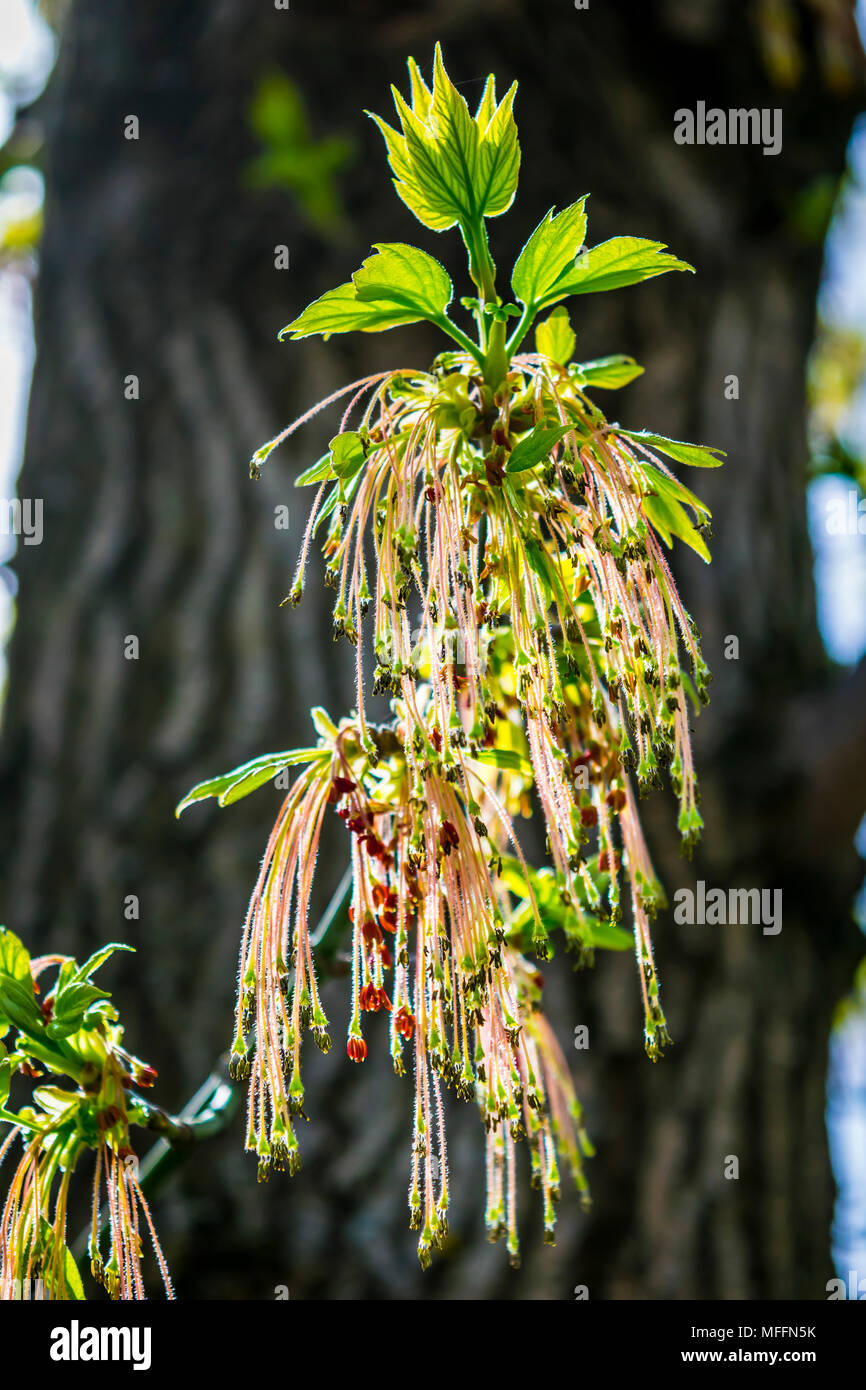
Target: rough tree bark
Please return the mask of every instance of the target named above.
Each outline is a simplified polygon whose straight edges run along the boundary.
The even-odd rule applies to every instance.
[[[349,705],[347,656],[331,643],[328,607],[311,582],[300,610],[282,610],[304,508],[290,481],[326,437],[333,418],[272,458],[258,487],[246,477],[249,452],[312,401],[370,366],[430,359],[431,340],[415,330],[355,341],[277,346],[274,332],[316,293],[345,278],[374,239],[416,239],[460,271],[457,242],[423,232],[388,192],[382,148],[360,109],[386,110],[387,82],[402,82],[407,51],[427,62],[437,37],[471,103],[487,70],[522,79],[517,109],[525,161],[518,210],[492,228],[495,254],[505,267],[544,210],[591,190],[591,242],[621,231],[659,237],[699,271],[576,303],[581,356],[632,351],[648,371],[609,411],[630,423],[727,448],[728,467],[696,480],[715,513],[712,568],[679,556],[678,573],[718,679],[696,735],[707,835],[694,866],[679,859],[668,795],[646,803],[653,848],[669,892],[695,882],[783,889],[784,930],[772,938],[751,927],[657,927],[657,955],[676,1048],[655,1068],[643,1057],[635,967],[620,955],[575,978],[560,959],[550,969],[550,1009],[563,1044],[586,1021],[593,1045],[574,1061],[597,1150],[590,1217],[565,1200],[556,1250],[541,1249],[538,1213],[526,1204],[524,1268],[515,1274],[482,1239],[481,1128],[469,1107],[452,1107],[453,1240],[449,1255],[422,1276],[405,1219],[410,1096],[377,1055],[350,1075],[341,1046],[311,1068],[302,1175],[257,1190],[253,1162],[240,1156],[240,1125],[192,1161],[156,1211],[182,1295],[266,1298],[285,1283],[294,1297],[569,1298],[579,1282],[596,1298],[823,1297],[832,1191],[823,1126],[823,1083],[829,1016],[857,957],[849,906],[857,871],[850,840],[866,799],[863,680],[839,690],[827,673],[816,628],[805,508],[804,377],[821,256],[820,240],[801,238],[791,208],[816,178],[840,174],[855,98],[829,89],[816,55],[838,35],[808,7],[795,12],[805,69],[798,86],[774,88],[762,59],[757,7],[663,3],[589,7],[511,1],[275,8],[230,0],[155,6],[76,0],[47,100],[47,216],[38,299],[38,353],[21,495],[44,498],[44,544],[19,552],[20,600],[2,742],[2,913],[34,945],[85,952],[103,939],[129,937],[140,951],[134,968],[115,968],[132,1046],[158,1062],[165,1102],[179,1105],[228,1039],[239,924],[277,798],[266,791],[222,814],[201,807],[176,824],[174,802],[198,778],[307,735],[306,707]],[[343,246],[327,247],[286,194],[251,193],[242,174],[254,151],[244,118],[257,80],[276,62],[301,86],[317,133],[355,133],[359,156],[343,181],[351,225]],[[700,99],[719,106],[783,107],[784,153],[674,145],[673,112]],[[338,984],[327,989],[336,1037],[346,1018]],[[274,270],[273,246],[291,246],[291,272]],[[275,505],[292,508],[290,535],[273,527]],[[740,637],[740,661],[722,659],[726,634]],[[139,116],[140,140],[124,140],[125,115]],[[140,377],[140,400],[124,400],[127,374]],[[739,400],[724,399],[724,377],[739,376]],[[739,1181],[722,1176],[729,1154],[740,1158]],[[139,637],[139,660],[124,659],[126,636]],[[129,894],[140,900],[139,920],[123,919]]]

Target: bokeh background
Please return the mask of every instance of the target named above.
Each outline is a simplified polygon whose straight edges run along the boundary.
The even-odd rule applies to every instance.
[[[784,930],[657,924],[656,952],[675,1048],[655,1067],[645,1059],[634,961],[613,953],[580,975],[558,956],[547,970],[550,1016],[570,1056],[594,1141],[591,1213],[564,1199],[556,1249],[542,1247],[540,1214],[526,1192],[521,1270],[483,1240],[482,1128],[470,1106],[448,1107],[454,1219],[447,1253],[422,1275],[406,1223],[410,1083],[395,1081],[374,1022],[366,1066],[351,1067],[341,1046],[310,1061],[303,1173],[258,1188],[241,1121],[193,1154],[154,1197],[155,1214],[182,1298],[348,1298],[569,1299],[581,1283],[594,1299],[823,1298],[834,1271],[866,1277],[866,1026],[858,830],[866,807],[866,516],[856,525],[866,474],[866,66],[851,0],[661,0],[576,7],[571,0],[329,4],[202,0],[144,5],[127,0],[5,0],[0,17],[0,492],[44,501],[41,545],[0,534],[6,650],[0,758],[0,913],[33,949],[85,953],[106,939],[131,939],[139,954],[111,967],[132,1048],[159,1066],[162,1103],[180,1108],[229,1041],[239,926],[279,794],[267,788],[223,813],[204,805],[175,822],[172,808],[192,783],[262,752],[308,740],[311,703],[340,712],[352,698],[348,654],[331,642],[328,598],[310,581],[300,610],[283,609],[306,506],[292,479],[320,454],[337,417],[322,417],[271,458],[259,485],[247,477],[250,452],[312,402],[366,370],[428,362],[439,345],[421,329],[279,346],[275,333],[313,297],[348,277],[375,240],[417,240],[463,282],[459,238],[423,230],[392,193],[380,138],[362,109],[386,113],[410,52],[428,68],[436,39],[471,106],[491,68],[504,89],[516,76],[523,168],[516,208],[490,225],[494,257],[506,269],[545,210],[590,191],[590,243],[624,232],[661,239],[699,271],[573,302],[580,358],[628,351],[647,372],[604,408],[623,423],[725,448],[726,467],[688,478],[714,510],[713,566],[677,552],[674,568],[716,678],[695,733],[707,832],[693,864],[679,858],[672,797],[659,792],[644,805],[653,854],[669,893],[695,883],[783,890]],[[783,109],[783,150],[676,145],[673,112],[697,105]],[[334,977],[324,994],[337,1039],[348,1015],[344,982]],[[336,838],[318,868],[322,904],[343,871]],[[853,500],[855,522],[840,534],[830,519]],[[575,1025],[590,1025],[589,1051],[569,1048]],[[289,533],[273,524],[281,505],[291,508]],[[126,637],[139,638],[139,660],[124,659]],[[724,1179],[727,1155],[739,1158],[739,1179]]]

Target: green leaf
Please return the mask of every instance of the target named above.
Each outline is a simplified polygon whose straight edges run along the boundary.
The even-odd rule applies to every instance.
[[[465,101],[446,74],[440,44],[435,49],[433,90],[428,89],[413,58],[409,60],[411,107],[394,86],[392,92],[402,131],[396,131],[374,113],[369,113],[384,137],[398,195],[423,224],[439,232],[461,222],[465,227],[482,217],[499,215],[511,205],[516,189],[521,155],[512,111],[516,82],[497,106],[494,79],[489,75],[474,120]]]
[[[553,600],[553,585],[547,555],[542,545],[530,538],[524,541],[524,550],[529,564],[539,580],[546,609]]]
[[[352,331],[377,332],[426,319],[437,321],[442,318],[452,295],[452,285],[447,273],[438,261],[417,248],[399,243],[382,243],[375,247],[376,254],[366,259],[351,281],[328,292],[308,306],[299,317],[280,331],[280,340],[289,335],[294,340],[320,333],[326,340],[331,334]]]
[[[581,254],[569,268],[562,271],[537,300],[538,307],[542,308],[568,295],[605,291],[637,283],[672,270],[687,270],[693,272],[693,267],[666,252],[663,243],[635,237],[615,237]]]
[[[196,785],[177,806],[175,813],[177,818],[192,803],[212,797],[216,797],[220,806],[229,805],[247,795],[271,779],[286,766],[315,761],[322,751],[316,748],[303,748],[282,753],[268,754],[244,764],[230,772]]]
[[[14,980],[25,981],[32,986],[32,979],[30,965],[30,956],[20,939],[13,933],[4,927],[0,927],[0,975],[5,975]]]
[[[528,759],[515,750],[492,747],[493,748],[481,748],[473,756],[472,760],[486,765],[493,766],[499,770],[515,773],[528,780],[532,777],[532,768]]]
[[[331,439],[329,447],[332,469],[335,476],[345,481],[351,480],[363,467],[366,461],[366,454],[363,440],[358,432],[347,431]]]
[[[279,339],[289,336],[294,340],[320,333],[326,341],[332,334],[352,331],[373,332],[383,331],[408,321],[403,313],[395,314],[385,305],[358,301],[354,284],[350,282],[327,292],[308,306],[299,317],[280,331]]]
[[[135,947],[124,943],[109,943],[92,954],[71,978],[75,981],[86,981],[113,954],[118,951],[135,952]]]
[[[580,384],[584,386],[608,389],[615,389],[625,386],[645,371],[632,357],[618,354],[574,365],[572,369]]]
[[[337,737],[338,729],[324,708],[320,707],[315,707],[310,710],[310,716],[317,732],[321,738],[332,741]]]
[[[576,344],[576,336],[571,327],[567,309],[561,305],[556,307],[545,321],[537,326],[535,336],[537,351],[559,365],[564,366],[569,362]]]
[[[295,481],[295,487],[302,487],[334,479],[336,475],[333,470],[330,452],[321,458],[317,462],[298,476]]]
[[[368,257],[352,278],[359,298],[363,302],[385,303],[402,309],[412,316],[404,321],[411,322],[425,318],[435,320],[444,314],[453,297],[453,287],[449,275],[439,261],[418,248],[404,243],[374,243],[375,255]]]
[[[645,513],[668,546],[672,544],[671,537],[675,535],[685,542],[709,564],[711,557],[705,542],[689,521],[686,514],[678,502],[672,499],[649,495],[644,498],[643,505]]]
[[[0,977],[0,1011],[17,1028],[30,1032],[41,1031],[43,1023],[41,1012],[34,995],[32,980],[27,983],[4,975]]]
[[[548,457],[555,446],[571,429],[570,425],[550,426],[542,423],[535,426],[515,447],[510,454],[505,472],[511,474],[527,470]]]
[[[8,1059],[6,1048],[0,1042],[0,1107],[4,1106],[9,1094],[11,1081],[11,1064]]]
[[[634,945],[634,939],[631,933],[616,924],[604,919],[593,918],[587,920],[585,932],[583,938],[589,946],[599,949],[615,950],[619,951],[633,949]]]
[[[78,1267],[66,1243],[61,1240],[61,1269],[59,1279],[53,1279],[52,1274],[54,1267],[54,1253],[58,1236],[45,1217],[40,1217],[40,1232],[45,1255],[42,1262],[43,1277],[53,1298],[60,1300],[85,1301],[85,1295],[83,1285]]]
[[[549,298],[553,287],[561,276],[574,269],[574,260],[583,243],[586,234],[585,196],[558,214],[551,208],[524,246],[513,269],[511,283],[516,297],[527,306],[541,307],[554,300]]]
[[[712,512],[701,500],[678,480],[670,477],[648,463],[642,463],[641,468],[645,478],[653,492],[665,499],[672,500],[691,507],[697,512],[710,518]]]
[[[45,1030],[48,1037],[57,1040],[65,1038],[78,1031],[84,1021],[87,1010],[96,1000],[106,1000],[110,998],[107,992],[91,984],[84,982],[77,982],[69,985],[56,996],[52,1017]]]
[[[682,463],[696,467],[720,467],[726,455],[723,451],[712,446],[700,446],[673,440],[645,431],[630,431],[620,429],[616,432],[646,447],[654,448]]]
[[[520,150],[513,112],[513,104],[518,84],[514,82],[486,124],[487,112],[490,106],[495,105],[495,79],[490,74],[475,120],[481,136],[478,153],[477,205],[482,216],[497,216],[505,212],[512,204],[517,188],[520,163]]]

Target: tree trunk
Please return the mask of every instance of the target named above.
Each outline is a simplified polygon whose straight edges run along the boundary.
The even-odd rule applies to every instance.
[[[259,753],[309,740],[308,706],[350,707],[351,661],[331,640],[328,597],[311,581],[299,610],[277,607],[290,585],[307,499],[291,483],[338,425],[332,411],[295,436],[252,485],[245,463],[254,448],[338,384],[392,363],[428,363],[435,342],[420,331],[277,346],[275,332],[315,295],[346,278],[375,240],[418,240],[463,280],[458,238],[427,233],[390,194],[381,141],[361,108],[387,113],[387,82],[402,84],[408,52],[427,65],[437,37],[471,105],[489,68],[506,84],[517,76],[523,171],[516,211],[491,226],[494,255],[506,269],[542,212],[590,190],[590,243],[621,232],[660,238],[699,271],[575,302],[579,357],[630,351],[648,370],[607,412],[629,424],[726,448],[726,468],[687,479],[714,509],[713,566],[677,554],[677,573],[717,679],[695,740],[707,832],[694,865],[679,859],[670,794],[644,803],[654,855],[669,896],[703,878],[709,886],[782,889],[784,928],[676,925],[670,912],[656,924],[657,961],[675,1049],[654,1068],[644,1056],[635,966],[619,955],[576,977],[559,957],[548,970],[551,1017],[565,1048],[577,1023],[590,1024],[590,1051],[572,1054],[598,1156],[589,1167],[595,1205],[588,1217],[566,1196],[555,1250],[543,1249],[532,1193],[524,1203],[524,1266],[516,1274],[482,1236],[482,1128],[470,1106],[451,1105],[452,1245],[428,1275],[418,1270],[405,1202],[412,1099],[374,1036],[365,1068],[349,1068],[342,1047],[310,1063],[302,1174],[258,1189],[239,1125],[192,1159],[156,1208],[181,1296],[267,1298],[282,1284],[297,1298],[567,1298],[583,1283],[592,1298],[822,1298],[828,1277],[831,1185],[823,1118],[829,1014],[849,983],[858,944],[849,909],[857,875],[851,837],[866,800],[856,686],[834,687],[817,636],[805,502],[804,379],[821,258],[820,236],[805,237],[794,209],[816,180],[841,174],[855,98],[830,88],[818,55],[832,50],[832,22],[797,7],[803,77],[785,90],[770,82],[753,7],[665,4],[578,9],[511,1],[277,9],[236,0],[156,6],[76,0],[47,99],[47,216],[38,299],[38,351],[21,496],[44,498],[44,543],[18,553],[20,593],[2,745],[2,906],[6,922],[35,947],[84,953],[105,939],[131,939],[139,956],[113,970],[132,1048],[159,1065],[162,1101],[179,1106],[229,1039],[239,927],[278,798],[267,790],[223,813],[200,807],[177,824],[172,807],[193,782]],[[303,91],[315,137],[350,132],[358,148],[341,184],[349,212],[343,241],[327,242],[286,193],[253,191],[243,177],[256,151],[246,117],[258,80],[278,64]],[[675,145],[673,113],[696,104],[783,108],[784,151]],[[344,986],[335,980],[325,995],[336,1039],[348,1016]],[[338,881],[338,838],[321,862],[323,893]],[[274,269],[278,243],[290,246],[291,270]],[[281,503],[291,508],[289,534],[273,524]],[[724,659],[726,636],[739,637],[739,660]],[[139,139],[124,139],[126,116],[139,117]],[[739,377],[739,399],[724,397],[729,375]],[[140,399],[125,398],[130,375],[140,380]]]

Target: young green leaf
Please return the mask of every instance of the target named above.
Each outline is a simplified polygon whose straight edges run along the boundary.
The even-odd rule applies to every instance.
[[[417,248],[399,243],[382,243],[375,246],[375,254],[366,259],[351,281],[328,292],[308,306],[299,317],[280,331],[280,339],[289,336],[294,340],[320,333],[326,340],[332,333],[354,331],[377,332],[426,319],[441,321],[452,296],[452,285],[448,274],[436,259]]]
[[[443,266],[433,257],[413,246],[401,243],[374,243],[375,255],[368,257],[352,278],[359,301],[392,305],[397,309],[401,308],[412,316],[404,321],[411,322],[421,318],[436,320],[445,313],[453,294],[452,282]]]
[[[304,748],[281,753],[264,755],[227,773],[195,785],[177,806],[175,813],[177,818],[192,803],[216,796],[219,806],[226,806],[247,795],[271,779],[286,766],[312,762],[322,751],[316,748]]]
[[[332,469],[334,476],[345,481],[352,479],[366,463],[366,452],[360,435],[353,431],[347,431],[331,439],[329,447]]]
[[[558,365],[565,366],[570,360],[576,344],[576,336],[570,325],[568,312],[564,305],[558,305],[545,321],[537,326],[535,336],[537,352],[549,358]]]
[[[515,750],[496,747],[480,748],[477,753],[473,755],[473,761],[494,767],[502,771],[506,771],[517,774],[528,780],[532,778],[532,767],[528,760],[521,754]]]
[[[14,980],[32,983],[29,954],[18,937],[5,927],[0,927],[0,975],[7,976]]]
[[[620,354],[613,355],[574,365],[572,369],[580,385],[587,387],[615,389],[625,386],[644,372],[644,368],[628,356]]]
[[[618,433],[642,445],[655,449],[678,461],[694,467],[721,467],[725,455],[724,451],[712,446],[701,446],[669,439],[645,430],[633,431],[618,429]]]
[[[672,498],[650,495],[644,497],[644,509],[647,516],[668,546],[672,544],[671,537],[675,535],[681,539],[700,555],[708,565],[712,559],[704,540],[692,525],[682,507]]]
[[[77,982],[68,985],[56,995],[52,1017],[46,1028],[46,1033],[52,1039],[61,1040],[78,1031],[82,1025],[88,1008],[97,1000],[106,1000],[110,998],[108,993],[89,983]]]
[[[549,285],[543,296],[537,298],[538,308],[543,307],[569,295],[605,291],[641,282],[672,270],[686,270],[693,273],[694,268],[666,251],[663,243],[635,237],[615,237],[583,253]]]
[[[315,707],[310,710],[310,716],[316,730],[320,737],[329,741],[334,740],[337,736],[339,730],[323,707]]]
[[[475,118],[481,137],[478,154],[477,204],[482,217],[499,216],[510,207],[516,193],[520,163],[520,150],[513,112],[513,104],[518,84],[514,82],[496,108],[495,81],[492,74],[488,79],[484,95]],[[487,110],[495,106],[493,113],[487,122]]]
[[[395,87],[391,88],[402,129],[399,133],[378,116],[368,112],[384,137],[398,195],[423,224],[440,232],[457,224],[476,224],[480,217],[501,215],[511,205],[516,189],[521,155],[512,111],[516,82],[497,106],[494,79],[489,76],[475,119],[445,71],[441,48],[437,43],[434,61],[434,79],[432,92],[427,87],[414,60],[410,58],[411,107]]]
[[[45,1254],[42,1262],[43,1276],[47,1289],[55,1300],[85,1301],[85,1294],[79,1270],[69,1247],[61,1240],[60,1261],[55,1258],[57,1234],[45,1217],[40,1216],[40,1229],[41,1239]]]
[[[573,270],[575,257],[582,246],[586,232],[585,195],[557,215],[552,207],[524,246],[513,269],[511,283],[516,297],[526,306],[537,309],[563,295],[550,297],[553,287],[562,276]]]
[[[641,463],[641,470],[652,491],[666,500],[672,500],[692,508],[707,517],[711,516],[710,509],[693,493],[680,482],[657,469],[648,463]]]
[[[32,980],[27,983],[21,980],[0,974],[0,1014],[9,1019],[15,1027],[30,1032],[41,1031],[43,1019],[34,994]]]
[[[395,312],[394,307],[381,303],[359,301],[354,283],[350,282],[327,292],[304,309],[300,316],[281,330],[278,336],[281,340],[289,335],[293,340],[319,334],[327,341],[331,334],[353,331],[380,332],[413,320],[402,310]]]
[[[588,946],[598,949],[622,951],[634,948],[634,938],[631,932],[608,920],[596,918],[586,918],[586,929],[582,936]]]
[[[335,479],[335,474],[333,470],[330,452],[321,458],[313,465],[298,476],[295,481],[295,487],[302,487]]]
[[[92,954],[76,972],[70,977],[77,982],[86,981],[114,953],[118,951],[135,952],[135,947],[122,943],[109,943]]]
[[[542,423],[535,426],[515,447],[510,454],[506,468],[506,473],[511,474],[524,471],[535,466],[548,457],[555,446],[571,429],[570,425],[550,426]]]

